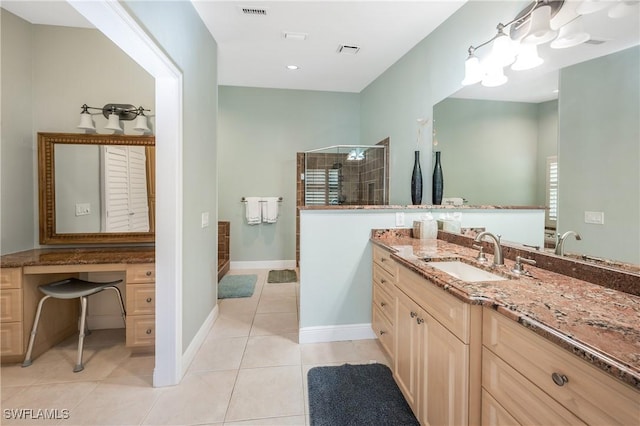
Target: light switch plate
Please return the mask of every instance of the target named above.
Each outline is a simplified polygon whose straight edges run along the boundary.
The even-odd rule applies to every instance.
[[[396,227],[400,227],[405,225],[405,217],[404,212],[396,212],[396,224],[395,222]]]
[[[604,212],[599,212],[585,211],[584,216],[584,222],[590,224],[604,224]]]
[[[90,203],[76,203],[75,208],[75,216],[89,215],[91,212]]]
[[[208,227],[209,225],[209,212],[203,212],[201,215],[201,227],[204,228]]]

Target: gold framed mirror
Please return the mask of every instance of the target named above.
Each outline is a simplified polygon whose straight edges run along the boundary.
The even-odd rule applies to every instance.
[[[155,241],[155,136],[55,133],[38,132],[39,225],[39,244],[96,244],[151,243]]]

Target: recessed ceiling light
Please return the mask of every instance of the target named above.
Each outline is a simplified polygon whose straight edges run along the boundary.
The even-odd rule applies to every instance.
[[[292,70],[298,70],[299,68],[299,66],[295,65],[287,65],[287,69]]]
[[[283,32],[283,38],[288,40],[299,41],[303,41],[307,39],[308,35],[307,33],[286,32]]]

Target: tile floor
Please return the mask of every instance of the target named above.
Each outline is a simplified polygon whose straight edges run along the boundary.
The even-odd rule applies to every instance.
[[[313,366],[349,363],[388,362],[377,341],[369,340],[298,345],[298,307],[299,285],[295,283],[275,284],[266,282],[268,270],[230,271],[234,274],[258,274],[254,295],[250,298],[219,300],[220,314],[180,384],[174,387],[156,388],[151,387],[154,358],[148,355],[132,355],[124,345],[124,330],[99,330],[87,337],[84,355],[85,371],[72,374],[77,338],[71,338],[37,358],[31,367],[22,369],[19,365],[3,365],[1,371],[2,424],[125,425],[308,425],[306,374]],[[68,409],[68,419],[54,421],[42,420],[20,421],[8,418],[6,409],[57,409],[62,417]]]

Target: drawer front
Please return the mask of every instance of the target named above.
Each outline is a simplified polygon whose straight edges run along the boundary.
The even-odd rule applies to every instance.
[[[126,278],[127,283],[150,283],[155,282],[155,264],[142,264],[138,265],[131,265],[127,267]]]
[[[21,288],[22,278],[22,268],[4,268],[0,270],[0,289],[17,288]]]
[[[372,324],[373,330],[385,350],[393,362],[394,357],[393,350],[394,346],[393,327],[382,312],[378,308],[374,307],[372,310]]]
[[[490,351],[485,348],[483,352],[482,384],[484,389],[495,398],[506,411],[522,425],[565,425],[584,424],[574,415]]]
[[[126,346],[131,347],[142,347],[153,346],[155,343],[155,315],[142,315],[140,316],[135,316],[127,317],[126,336]]]
[[[14,322],[12,323],[4,323],[0,324],[0,355],[4,356],[17,355],[23,354],[23,337],[22,322]]]
[[[155,315],[155,284],[138,284],[134,285],[126,285],[126,295],[127,315]]]
[[[393,325],[394,324],[395,310],[395,298],[386,291],[378,285],[374,283],[373,294],[373,303],[374,307],[379,309],[386,318],[389,323]]]
[[[482,392],[482,425],[487,426],[519,426],[520,424],[488,393],[484,389]]]
[[[22,289],[4,289],[0,291],[0,322],[13,322],[22,321]]]
[[[373,244],[373,261],[377,264],[383,269],[391,275],[391,277],[396,278],[397,276],[397,264],[391,258],[391,253]]]
[[[429,282],[426,278],[422,277],[403,267],[400,267],[399,273],[398,287],[409,296],[431,315],[446,328],[464,343],[469,345],[470,337],[470,306]]]
[[[586,423],[596,425],[637,424],[639,410],[640,392],[614,378],[515,322],[492,310],[485,308],[483,312],[483,344],[521,374]],[[552,378],[553,373],[566,376],[568,381],[561,386],[557,385]]]
[[[385,288],[388,292],[393,293],[395,286],[397,282],[397,277],[398,276],[394,277],[388,272],[376,263],[374,263],[373,270],[373,282]]]

